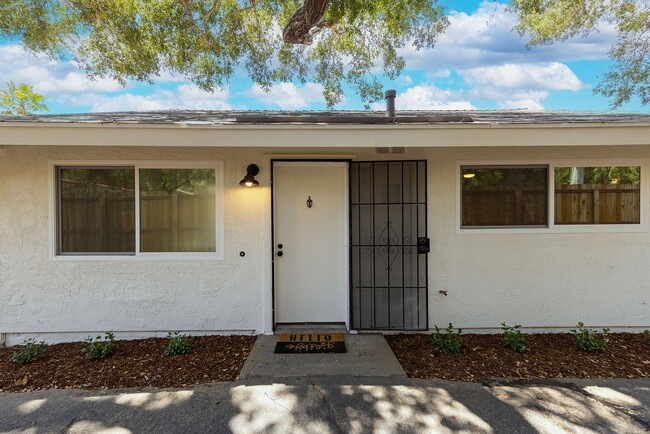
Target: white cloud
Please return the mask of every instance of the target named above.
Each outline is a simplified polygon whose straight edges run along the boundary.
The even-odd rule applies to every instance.
[[[114,95],[107,95],[92,93],[88,93],[67,98],[63,103],[76,106],[89,106],[91,112],[124,111],[142,111],[176,109],[199,110],[225,110],[233,108],[229,102],[229,91],[224,90],[211,93],[205,92],[193,85],[183,84],[172,90],[164,90],[158,89],[148,95],[136,95],[129,93]]]
[[[477,100],[494,102],[499,109],[519,109],[542,110],[543,106],[542,101],[549,96],[550,92],[563,90],[577,91],[585,87],[578,78],[566,65],[556,62],[545,64],[509,64],[481,67],[458,71],[459,74],[471,88],[467,93],[468,98],[473,101]]]
[[[245,94],[268,106],[277,106],[281,109],[286,110],[295,110],[308,108],[311,104],[318,103],[324,103],[323,90],[323,86],[315,83],[307,83],[302,86],[298,86],[292,83],[280,83],[275,85],[267,92],[257,85],[253,85]]]
[[[401,110],[470,110],[477,109],[468,101],[460,99],[458,92],[443,90],[431,85],[416,85],[399,94],[396,100],[396,109]],[[372,108],[376,110],[383,110],[384,106],[380,103],[372,104]]]
[[[576,75],[566,65],[556,62],[546,64],[506,64],[495,66],[480,67],[458,71],[468,84],[475,86],[483,86],[487,85],[504,89],[558,90],[569,90],[576,91],[581,89],[583,85]]]
[[[101,79],[92,80],[79,70],[74,62],[59,62],[51,60],[44,54],[35,55],[25,51],[20,45],[0,45],[0,83],[10,81],[27,83],[33,86],[35,91],[46,96],[50,96],[72,92],[113,92],[123,89],[117,81],[110,79]]]
[[[452,12],[449,17],[450,26],[439,38],[435,48],[417,51],[410,45],[399,51],[405,58],[408,69],[466,69],[489,65],[497,65],[505,63],[529,63],[558,61],[606,59],[608,50],[616,38],[616,29],[609,23],[600,24],[600,32],[596,32],[586,38],[576,37],[564,42],[546,46],[538,46],[531,49],[526,48],[527,39],[521,39],[517,33],[512,30],[517,21],[516,16],[508,11],[505,4],[485,1],[472,15],[464,12]]]

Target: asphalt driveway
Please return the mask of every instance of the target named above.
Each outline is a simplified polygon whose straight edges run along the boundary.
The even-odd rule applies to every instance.
[[[325,376],[319,377],[284,378],[280,380],[258,379],[198,386],[186,389],[114,390],[100,391],[55,390],[26,393],[0,393],[0,432],[23,433],[206,433],[335,433],[397,432],[546,433],[577,432],[590,433],[641,433],[650,431],[650,380],[601,380],[549,381],[529,383],[510,383],[494,382],[480,384],[387,377],[356,377]]]

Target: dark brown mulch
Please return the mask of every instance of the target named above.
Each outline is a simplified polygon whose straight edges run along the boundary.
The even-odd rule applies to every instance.
[[[44,354],[35,362],[21,365],[10,362],[11,354],[21,347],[0,348],[0,391],[25,391],[41,389],[64,388],[97,389],[135,387],[185,387],[194,384],[236,380],[251,350],[256,338],[252,336],[202,336],[189,338],[193,348],[189,354],[180,356],[165,356],[161,347],[168,341],[164,338],[116,341],[116,349],[114,354],[103,360],[93,361],[87,360],[81,352],[85,344],[80,342],[57,344],[48,346]]]
[[[629,378],[650,378],[650,344],[647,338],[641,334],[632,334],[623,333],[610,335],[609,347],[602,353],[585,353],[577,350],[573,336],[569,334],[532,334],[528,336],[529,351],[519,354],[505,346],[502,335],[462,335],[462,347],[459,355],[444,354],[434,349],[424,334],[401,334],[384,336],[409,377],[418,378],[437,378],[460,381],[477,382],[487,378],[601,378],[606,377]]]

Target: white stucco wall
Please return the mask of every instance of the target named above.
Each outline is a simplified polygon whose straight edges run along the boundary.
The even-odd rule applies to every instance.
[[[246,190],[238,185],[249,163],[263,164],[258,153],[244,150],[184,149],[124,148],[116,151],[106,148],[82,148],[8,147],[0,150],[0,332],[8,334],[8,344],[14,343],[25,335],[36,335],[52,341],[84,338],[90,333],[114,331],[118,337],[136,337],[174,330],[189,331],[193,334],[219,332],[258,333],[265,331],[265,308],[270,318],[270,295],[262,288],[270,286],[270,269],[264,260],[270,229],[270,207],[269,170],[262,171],[258,178],[265,187]],[[224,160],[225,257],[224,261],[204,261],[184,260],[172,261],[140,260],[130,257],[114,260],[51,260],[49,235],[53,226],[50,218],[51,160],[78,160],[158,160]]]
[[[305,149],[216,148],[146,147],[0,147],[0,333],[8,333],[8,344],[18,343],[26,336],[38,336],[49,341],[80,339],[97,332],[114,331],[118,337],[145,336],[175,330],[203,333],[264,333],[272,330],[270,161],[275,155],[340,153],[360,160],[399,159],[428,159],[429,231],[432,247],[429,257],[429,325],[445,326],[449,322],[466,329],[497,329],[502,321],[534,328],[568,328],[581,321],[591,326],[650,328],[650,233],[646,230],[633,233],[458,233],[456,174],[458,161],[474,160],[539,162],[562,159],[633,159],[645,165],[650,157],[650,145],[621,147],[437,148],[411,148],[401,155],[376,154],[373,148]],[[225,261],[155,261],[130,258],[107,261],[53,260],[50,256],[51,243],[50,198],[51,181],[50,160],[224,160]],[[260,189],[245,189],[237,185],[249,163],[260,164]]]
[[[450,322],[462,328],[499,328],[501,322],[518,323],[526,327],[553,328],[573,328],[578,321],[594,326],[650,328],[650,234],[646,229],[633,233],[602,232],[598,233],[556,233],[544,230],[540,233],[474,233],[470,230],[457,231],[456,165],[459,160],[513,161],[543,162],[553,159],[582,160],[602,160],[631,159],[645,165],[650,154],[650,147],[627,147],[623,148],[545,148],[525,149],[503,148],[435,151],[429,154],[429,230],[432,246],[429,263],[429,325],[445,326]],[[649,198],[647,187],[642,193],[644,202]],[[449,292],[447,296],[440,294],[441,290]],[[642,218],[649,219],[647,212]]]

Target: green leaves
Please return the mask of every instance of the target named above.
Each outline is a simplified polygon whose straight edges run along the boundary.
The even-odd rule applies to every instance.
[[[169,332],[167,338],[167,344],[163,346],[163,351],[165,355],[170,356],[179,355],[183,355],[188,354],[191,350],[191,344],[189,338],[187,334],[180,334],[180,332]]]
[[[459,328],[456,332],[454,332],[452,323],[449,323],[447,328],[445,330],[445,334],[441,333],[437,325],[434,325],[435,329],[435,333],[431,337],[432,345],[439,351],[448,354],[459,354],[462,346],[461,337],[462,329]]]
[[[56,59],[66,59],[70,54],[91,77],[111,77],[122,83],[129,79],[152,82],[160,73],[169,72],[182,76],[206,91],[213,91],[226,85],[241,68],[263,89],[269,89],[274,82],[313,81],[323,85],[326,102],[330,107],[341,101],[344,86],[350,86],[367,103],[383,98],[377,72],[395,78],[404,67],[404,59],[396,53],[399,48],[411,43],[417,49],[433,46],[436,38],[449,24],[437,0],[330,0],[323,18],[325,24],[314,34],[312,46],[283,44],[281,30],[303,3],[296,0],[260,0],[252,1],[230,0],[50,0],[36,1],[4,1],[0,6],[0,34],[7,38],[20,39],[30,51],[46,53]]]
[[[650,25],[650,1],[644,0],[511,0],[512,10],[517,14],[519,22],[515,28],[520,34],[530,36],[530,45],[550,44],[576,36],[586,36],[596,30],[598,24],[605,23],[615,24],[617,32],[617,40],[608,53],[614,63],[594,91],[611,99],[611,106],[615,108],[627,103],[634,96],[638,96],[643,104],[650,104]]]
[[[604,328],[601,334],[592,329],[585,328],[583,322],[577,322],[577,330],[575,329],[570,331],[574,336],[578,350],[585,352],[601,352],[606,350],[609,339],[609,328]]]
[[[33,86],[23,83],[17,85],[12,81],[8,81],[6,90],[0,90],[0,114],[5,115],[14,115],[23,116],[31,114],[36,111],[47,111],[47,106],[45,105],[43,96],[33,91]]]
[[[32,338],[26,339],[23,343],[23,347],[20,351],[16,351],[12,353],[11,360],[12,363],[21,364],[30,363],[35,361],[45,352],[46,346],[44,341],[37,342]]]
[[[97,360],[105,358],[111,355],[115,350],[116,345],[114,339],[114,334],[108,331],[103,339],[99,335],[94,339],[89,336],[86,340],[86,346],[81,351],[88,360]]]
[[[521,325],[516,324],[513,326],[508,326],[505,322],[501,323],[501,328],[504,332],[504,340],[505,344],[516,352],[521,353],[527,351],[527,335],[521,331]]]

